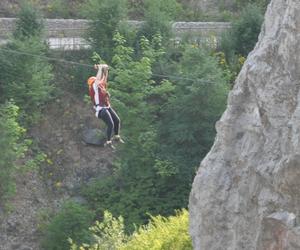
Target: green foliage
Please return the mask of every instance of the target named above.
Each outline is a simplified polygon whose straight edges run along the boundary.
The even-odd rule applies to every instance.
[[[91,233],[87,230],[92,223],[94,217],[94,213],[89,210],[85,207],[76,203],[72,202],[66,202],[59,213],[52,219],[50,224],[46,228],[46,233],[42,244],[44,250],[61,250],[70,249],[70,244],[67,239],[72,238],[76,243],[80,244],[84,242],[90,242],[91,238]]]
[[[227,59],[235,55],[241,55],[245,57],[247,56],[249,52],[253,49],[257,41],[260,31],[263,20],[263,16],[260,9],[255,5],[248,5],[243,11],[239,19],[232,23],[232,27],[230,31],[223,36],[221,43],[221,50],[225,52]]]
[[[140,250],[144,249],[151,250],[192,250],[192,244],[191,239],[188,233],[188,212],[184,209],[181,211],[176,213],[176,216],[171,216],[166,218],[162,216],[151,217],[151,220],[148,225],[142,226],[138,229],[129,237],[125,235],[124,230],[123,217],[115,218],[108,212],[105,212],[103,222],[96,222],[95,226],[90,229],[92,231],[95,243],[91,244],[82,244],[80,247],[71,241],[72,245],[71,250],[105,250],[109,249],[114,250]]]
[[[18,14],[18,18],[16,22],[16,27],[14,33],[14,37],[21,40],[26,39],[30,37],[36,36],[40,37],[42,34],[43,28],[44,28],[42,20],[40,15],[31,3],[27,1],[22,1],[21,8],[20,12]]]
[[[159,174],[165,174],[166,168],[171,176],[170,180],[165,182],[164,187],[165,191],[176,195],[176,200],[172,202],[176,209],[177,206],[186,207],[191,184],[196,170],[201,160],[206,154],[214,141],[215,131],[214,125],[224,110],[228,91],[227,79],[224,77],[223,72],[218,65],[216,59],[200,48],[188,45],[186,45],[179,62],[172,68],[176,72],[180,72],[181,79],[174,79],[175,87],[175,93],[172,98],[169,98],[168,102],[162,109],[160,113],[161,118],[157,128],[157,137],[160,146],[156,153],[156,162],[155,167]]]
[[[0,86],[1,92],[0,96],[2,101],[13,99],[20,108],[22,116],[25,117],[27,122],[38,116],[43,104],[49,100],[51,92],[53,88],[50,83],[53,77],[50,64],[43,58],[47,51],[47,47],[41,39],[39,25],[37,24],[35,11],[33,7],[29,11],[27,6],[20,14],[20,20],[17,26],[14,38],[0,50]]]
[[[8,197],[14,193],[14,174],[17,168],[15,164],[16,160],[20,157],[23,156],[27,148],[20,140],[25,131],[17,122],[19,108],[11,102],[7,102],[7,103],[0,105],[0,146],[1,150],[0,159],[0,200],[2,204],[6,201]]]
[[[154,204],[151,204],[151,199],[143,201],[143,198],[149,196],[149,192],[154,192],[152,186],[155,181],[155,173],[151,167],[147,168],[148,164],[147,161],[152,153],[152,147],[156,147],[153,139],[155,136],[152,123],[155,117],[149,111],[147,100],[149,94],[155,87],[150,79],[151,75],[151,63],[162,54],[159,48],[154,48],[159,42],[159,38],[152,40],[157,42],[151,43],[145,38],[142,39],[142,58],[138,60],[133,60],[133,49],[125,46],[126,42],[123,36],[117,33],[114,39],[115,43],[115,54],[112,61],[111,74],[113,78],[110,83],[110,91],[112,95],[112,103],[122,118],[122,133],[126,141],[126,147],[121,147],[118,155],[121,155],[120,170],[115,176],[109,178],[105,181],[102,180],[88,186],[83,192],[92,207],[100,214],[108,208],[114,214],[122,214],[131,228],[133,222],[145,222],[147,217],[146,210],[151,212],[156,209]]]
[[[133,230],[133,224],[145,224],[150,217],[146,213],[166,215],[174,214],[174,209],[186,207],[193,175],[201,159],[209,149],[212,144],[215,133],[214,124],[224,109],[228,88],[222,71],[219,67],[216,60],[199,48],[186,47],[179,61],[170,61],[170,70],[181,73],[183,78],[199,79],[194,81],[183,81],[174,78],[174,83],[168,80],[157,78],[156,81],[151,80],[151,66],[166,54],[161,46],[161,36],[152,37],[151,42],[145,38],[141,39],[142,57],[138,60],[133,59],[134,49],[125,46],[126,42],[123,37],[117,34],[114,39],[116,43],[115,54],[112,61],[110,89],[112,96],[112,102],[122,119],[122,134],[126,141],[126,147],[120,146],[118,154],[120,160],[116,163],[115,174],[105,180],[96,181],[84,188],[82,192],[88,201],[91,208],[101,215],[107,208],[115,215],[122,215],[126,223],[126,229],[129,231]]]
[[[2,100],[13,99],[20,108],[23,115],[27,114],[27,121],[34,119],[39,113],[43,104],[47,102],[50,98],[50,94],[53,88],[50,82],[53,76],[51,72],[51,65],[43,58],[26,55],[28,53],[38,55],[43,55],[45,52],[45,46],[38,40],[34,37],[22,41],[18,40],[13,41],[4,48],[6,49],[0,52],[0,88],[3,90],[2,95]],[[11,51],[17,51],[17,53],[11,53]]]
[[[82,250],[86,249],[91,250],[105,250],[109,249],[112,250],[119,249],[128,239],[124,231],[124,222],[122,217],[114,218],[110,212],[105,211],[103,221],[101,222],[96,221],[95,225],[89,228],[93,235],[93,244],[83,244],[80,249],[71,239],[71,250]]]
[[[158,33],[163,37],[163,41],[166,43],[171,36],[171,21],[175,19],[176,14],[180,11],[181,6],[177,2],[176,0],[166,0],[162,1],[158,0],[145,0],[145,22],[141,28],[139,32],[138,37],[144,36],[149,39]]]
[[[151,217],[151,220],[148,225],[140,227],[133,235],[130,241],[125,244],[120,250],[138,250],[142,249],[153,250],[168,250],[172,249],[189,250],[193,249],[191,239],[188,233],[188,212],[185,210],[183,210],[175,216],[171,216],[167,218],[161,216]]]
[[[258,38],[263,20],[262,10],[255,4],[251,4],[246,6],[242,12],[239,18],[232,23],[232,28],[228,31],[223,33],[220,46],[220,50],[225,53],[226,64],[229,66],[229,69],[235,77],[239,72],[245,59],[250,51],[253,50]]]
[[[83,5],[82,12],[83,16],[88,19],[92,20],[92,21],[87,34],[87,38],[91,44],[93,50],[102,56],[106,61],[110,61],[112,56],[113,36],[117,29],[121,20],[125,19],[127,14],[126,0],[90,0],[85,4]]]

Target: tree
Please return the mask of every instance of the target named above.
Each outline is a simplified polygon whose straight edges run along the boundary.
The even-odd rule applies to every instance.
[[[145,36],[147,39],[151,39],[156,33],[160,34],[163,38],[163,43],[167,43],[170,38],[172,34],[171,25],[171,21],[173,21],[176,15],[180,11],[181,5],[175,0],[166,0],[162,1],[158,0],[145,0],[145,22],[142,26],[138,34],[138,41],[141,36]]]
[[[202,159],[209,150],[213,143],[215,134],[215,130],[214,125],[221,115],[225,108],[227,95],[229,88],[221,70],[217,64],[216,59],[200,48],[187,45],[180,61],[177,65],[176,72],[181,72],[181,78],[173,80],[175,87],[174,95],[163,108],[161,112],[161,118],[157,129],[158,133],[157,136],[160,147],[156,155],[156,167],[158,174],[165,176],[165,171],[170,175],[165,177],[164,190],[174,197],[176,197],[175,203],[173,200],[173,207],[177,206],[186,207],[191,184],[196,170]]]
[[[37,16],[36,11],[33,6],[30,7],[26,5],[25,9],[21,10],[14,34],[14,36],[12,40],[0,50],[0,78],[1,100],[6,101],[4,100],[14,99],[15,103],[20,107],[21,114],[26,120],[28,122],[32,121],[39,113],[44,103],[45,103],[49,100],[53,87],[50,83],[53,78],[52,69],[50,65],[44,57],[47,52],[47,47],[41,39],[42,28],[38,20],[36,20]]]
[[[253,49],[257,41],[259,33],[260,33],[261,27],[263,20],[263,16],[261,12],[261,9],[254,4],[248,4],[243,10],[240,16],[237,20],[232,23],[232,27],[230,31],[223,36],[221,43],[221,48],[225,53],[227,58],[230,62],[230,58],[234,55],[241,55],[247,57],[248,53]]]
[[[83,16],[91,20],[91,22],[87,34],[87,38],[91,45],[93,51],[97,52],[106,61],[110,62],[112,55],[113,41],[113,37],[121,21],[125,19],[127,15],[127,11],[126,0],[90,0],[85,4],[83,5],[82,12]]]
[[[43,32],[44,27],[42,19],[39,13],[36,8],[34,8],[32,4],[31,4],[27,1],[22,1],[20,8],[20,12],[18,13],[18,17],[16,23],[16,27],[13,33],[13,36],[17,39],[21,40],[26,39],[32,37],[37,37],[41,38],[41,36]]]

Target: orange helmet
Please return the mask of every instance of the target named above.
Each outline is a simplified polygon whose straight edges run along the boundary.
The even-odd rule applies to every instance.
[[[91,76],[93,77],[89,77],[87,81],[87,83],[89,86],[90,88],[94,82],[95,82],[96,78],[95,76]]]

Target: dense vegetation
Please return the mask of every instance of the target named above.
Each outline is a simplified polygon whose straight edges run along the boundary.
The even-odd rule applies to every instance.
[[[134,30],[119,23],[127,17],[126,0],[91,0],[82,6],[81,14],[92,19],[90,31],[87,35],[92,49],[65,54],[65,59],[77,60],[84,63],[91,63],[91,57],[97,63],[107,62],[110,66],[110,92],[112,96],[112,104],[122,119],[122,135],[127,144],[117,148],[113,174],[105,179],[97,180],[81,188],[80,193],[86,200],[85,206],[72,202],[67,202],[44,229],[43,249],[77,249],[81,244],[83,249],[107,249],[109,245],[113,249],[191,249],[191,242],[187,233],[188,215],[186,211],[176,214],[176,211],[187,207],[188,197],[195,172],[201,160],[209,150],[214,140],[215,132],[214,125],[224,110],[229,89],[242,63],[240,58],[245,58],[256,42],[262,19],[261,11],[265,6],[250,5],[234,22],[230,35],[225,35],[220,48],[183,41],[179,44],[171,43],[170,21],[185,10],[176,0],[160,1],[143,1],[141,12],[146,21],[140,29]],[[14,187],[14,173],[18,168],[16,161],[30,146],[30,140],[19,143],[26,135],[24,127],[28,128],[38,120],[45,104],[51,101],[51,96],[64,91],[71,91],[84,100],[86,89],[82,88],[82,83],[91,72],[75,66],[62,68],[60,62],[46,60],[49,54],[53,57],[62,55],[49,51],[42,39],[43,26],[35,9],[30,5],[24,5],[13,36],[8,44],[1,46],[0,55],[0,148],[5,154],[0,156],[0,200],[4,201]],[[242,6],[242,1],[236,1],[236,6]],[[97,220],[91,231],[87,229]],[[52,84],[54,78],[57,85]],[[26,166],[26,156],[23,160]]]
[[[125,234],[124,227],[124,221],[122,217],[114,218],[109,212],[105,211],[104,214],[103,223],[96,222],[94,226],[90,228],[91,234],[92,232],[93,243],[89,244],[82,244],[80,247],[71,240],[71,250],[104,250],[108,249],[131,250],[149,249],[150,250],[167,250],[174,249],[189,250],[193,249],[192,246],[191,239],[188,233],[188,213],[185,209],[176,213],[176,216],[171,216],[167,218],[162,216],[151,217],[151,220],[148,225],[139,227],[134,234],[129,237]]]
[[[16,161],[20,157],[24,158],[24,154],[31,142],[31,140],[26,139],[25,130],[28,126],[38,119],[43,106],[51,97],[53,87],[50,82],[53,76],[51,70],[51,66],[42,56],[47,52],[47,48],[41,38],[43,26],[38,20],[36,11],[30,6],[25,4],[19,14],[19,19],[13,36],[9,43],[1,47],[0,54],[0,138],[1,153],[0,160],[0,204],[3,203],[6,197],[13,193],[14,187],[13,174],[18,168],[25,169],[25,167],[35,165],[35,160],[29,158],[24,162],[23,166],[17,166]],[[44,155],[37,155],[37,161],[41,161]],[[38,57],[28,56],[28,53],[39,55]]]
[[[249,3],[255,4],[264,10],[270,1],[271,0],[242,0],[220,1],[214,1],[216,5],[215,10],[210,12],[204,11],[200,8],[199,1],[183,0],[178,0],[181,6],[179,7],[174,20],[195,21],[228,21],[234,19],[241,10]],[[76,19],[85,17],[84,12],[78,11],[87,2],[91,2],[96,0],[89,1],[75,0],[30,0],[43,14],[46,18],[72,18]],[[136,20],[140,20],[144,19],[146,15],[145,11],[148,0],[126,0],[129,19]],[[14,0],[2,0],[0,3],[0,17],[12,17],[16,16],[17,11],[20,10],[20,1]],[[174,9],[175,5],[170,7]],[[167,1],[159,1],[162,3]],[[101,1],[99,1],[100,5]]]

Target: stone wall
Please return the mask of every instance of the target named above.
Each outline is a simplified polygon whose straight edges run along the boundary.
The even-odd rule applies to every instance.
[[[46,34],[48,38],[75,37],[83,37],[85,32],[87,29],[89,21],[81,19],[46,19],[45,22]],[[205,36],[210,35],[214,35],[219,36],[222,32],[230,27],[230,23],[220,22],[176,22],[171,26],[176,34],[180,35],[187,32]],[[12,32],[16,19],[12,18],[0,18],[0,39],[7,39]],[[137,26],[141,25],[141,22],[135,21],[129,21],[130,25]]]

